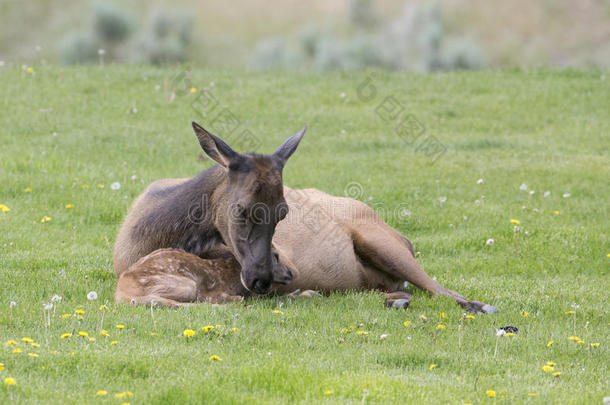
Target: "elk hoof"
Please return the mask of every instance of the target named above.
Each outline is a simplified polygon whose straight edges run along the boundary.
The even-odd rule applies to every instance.
[[[407,309],[410,303],[410,299],[402,298],[400,299],[389,299],[385,300],[385,306],[392,308],[399,309]]]
[[[303,290],[298,289],[289,294],[288,293],[288,298],[292,299],[309,298],[317,297],[321,297],[323,296],[319,293],[315,291],[311,290],[307,290],[301,291]]]
[[[488,314],[497,312],[499,310],[495,307],[478,301],[468,301],[465,307],[469,312],[484,313]]]

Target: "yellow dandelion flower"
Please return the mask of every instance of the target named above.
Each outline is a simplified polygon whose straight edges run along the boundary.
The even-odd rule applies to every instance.
[[[98,390],[96,393],[97,396],[103,396],[108,394],[109,393],[105,390]]]
[[[130,405],[130,402],[122,402],[121,405]]]
[[[518,225],[520,224],[520,221],[517,219],[512,219],[509,221],[513,224]]]
[[[33,357],[38,357],[38,354],[34,353],[28,353],[28,356]]]
[[[109,335],[109,332],[106,330],[104,329],[100,331],[100,335],[106,337],[110,336]]]
[[[87,337],[88,335],[88,333],[84,331],[79,331],[78,334],[83,337]]]
[[[446,328],[447,327],[443,324],[438,324],[436,328],[436,329],[441,330],[445,330]]]
[[[190,90],[191,93],[196,93],[197,89],[195,87],[191,87]]]
[[[33,341],[34,340],[28,337],[24,337],[20,339],[22,340],[21,341],[25,342],[26,343],[32,343]]]
[[[213,362],[218,361],[222,361],[222,360],[219,356],[215,355],[213,355],[209,357],[209,360]]]
[[[560,214],[560,211],[556,210],[554,211],[554,215],[556,215],[556,216]]]
[[[324,395],[331,395],[333,394],[333,390],[329,389],[324,391]]]
[[[73,336],[72,335],[71,333],[65,333],[61,335],[60,338],[63,339],[69,338]]]
[[[105,187],[104,184],[99,184],[96,186],[100,189],[103,189]]]
[[[411,325],[411,321],[407,320],[408,321],[404,321],[403,325],[406,327],[410,326]]]
[[[556,363],[551,361],[549,361],[545,364],[552,367],[556,366]]]
[[[48,216],[45,215],[40,221],[41,223],[45,223],[51,221],[52,218]]]
[[[117,324],[116,327],[118,329],[124,329],[125,327],[125,326],[121,324]]]
[[[277,309],[273,310],[274,313],[278,315],[282,315],[284,314],[281,310]]]
[[[4,204],[0,204],[0,210],[3,212],[9,212],[10,210],[10,208]]]
[[[571,311],[566,311],[565,314],[567,315],[571,315],[575,314],[575,311],[573,310],[569,310]]]
[[[427,318],[423,313],[421,316],[420,314],[420,319],[425,322],[426,320],[427,322]]]
[[[64,319],[68,318],[72,316],[73,315],[69,313],[65,313],[61,315],[62,319]]]
[[[4,369],[4,364],[2,363],[0,363],[0,371],[3,371]]]
[[[35,70],[31,67],[27,67],[26,72],[29,73],[33,73],[34,71]]]
[[[72,209],[74,206],[74,204],[69,203],[65,205],[65,209]]]
[[[465,318],[467,319],[471,319],[469,320],[475,319],[475,316],[470,314],[468,316],[467,314]]]
[[[127,395],[126,392],[119,392],[121,393],[117,393],[116,392],[115,397],[120,399],[121,398],[122,398]]]
[[[580,344],[585,344],[585,341],[581,340],[578,340],[577,343]]]
[[[158,334],[155,332],[150,332],[150,336],[155,336]]]
[[[108,307],[106,305],[102,304],[99,308],[100,311],[107,310],[108,310]]]
[[[435,369],[437,365],[436,364],[432,364],[429,366],[429,370],[431,370]]]
[[[231,331],[236,332],[240,331],[239,330],[239,328],[235,327],[234,326],[231,330]]]
[[[31,342],[31,346],[37,348],[41,346],[39,344],[35,342]]]
[[[492,397],[490,398],[496,397],[496,392],[493,390],[486,390],[485,393],[488,397]]]
[[[600,343],[598,342],[593,342],[595,343],[591,343],[590,345],[595,348],[599,347],[600,345]]]
[[[552,366],[546,365],[542,367],[542,368],[544,372],[549,372],[554,370],[554,367]]]
[[[555,377],[559,377],[561,374],[562,373],[558,371],[551,374],[553,375],[551,376]]]
[[[445,312],[441,312],[440,314],[440,318],[442,319],[446,319],[446,314]]]
[[[22,353],[22,350],[19,348],[15,348],[13,351],[13,353]]]
[[[531,392],[527,394],[528,396],[533,397],[537,396],[538,394],[535,392]]]
[[[608,252],[607,257],[610,258],[610,253],[609,254]]]
[[[512,332],[507,332],[504,336],[511,337],[516,335]]]
[[[573,341],[577,341],[582,340],[579,337],[575,336],[572,336],[568,337],[568,339]]]
[[[195,331],[190,329],[187,329],[183,331],[183,335],[188,338],[193,336],[197,333]]]
[[[111,341],[111,345],[117,345],[118,343],[118,341],[114,340],[116,341]]]
[[[205,333],[207,333],[211,330],[215,328],[214,327],[213,325],[206,325],[208,326],[204,326],[200,329]]]
[[[11,339],[12,340],[8,340],[5,344],[7,346],[14,346],[18,344],[16,341]]]
[[[32,188],[30,187],[26,187],[23,191],[26,193],[30,193],[32,192]]]
[[[8,385],[16,385],[16,380],[14,378],[8,377],[4,379],[5,384]]]
[[[89,339],[88,339],[90,343],[92,343],[96,341],[97,340],[93,337],[89,337]]]
[[[554,340],[553,342],[552,340],[548,342],[546,346],[549,347],[553,345],[554,344]]]
[[[81,309],[77,309],[74,311],[75,313],[80,315],[85,314],[85,311]]]
[[[360,330],[356,332],[358,334],[356,335],[363,336],[368,335],[368,333],[369,332]]]

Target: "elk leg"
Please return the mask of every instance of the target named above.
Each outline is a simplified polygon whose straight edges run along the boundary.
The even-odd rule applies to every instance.
[[[403,240],[397,238],[378,225],[364,225],[354,229],[352,237],[356,254],[362,259],[378,269],[398,279],[407,281],[432,295],[444,295],[454,298],[457,304],[469,311],[474,312],[492,313],[498,311],[495,307],[476,301],[468,301],[461,294],[443,287],[425,273]]]

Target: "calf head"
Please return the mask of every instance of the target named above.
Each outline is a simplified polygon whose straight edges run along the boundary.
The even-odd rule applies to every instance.
[[[268,293],[273,282],[285,282],[289,277],[279,261],[279,255],[272,250],[272,239],[277,223],[285,217],[289,209],[283,194],[282,171],[288,159],[296,149],[308,126],[295,135],[289,138],[271,155],[243,154],[237,153],[221,139],[213,135],[197,124],[193,122],[193,127],[201,146],[207,155],[225,169],[227,177],[224,187],[212,203],[216,227],[242,267],[241,280],[245,288],[258,294]]]

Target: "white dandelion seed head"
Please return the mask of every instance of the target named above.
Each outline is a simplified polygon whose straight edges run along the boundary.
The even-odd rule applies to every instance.
[[[478,180],[477,179],[477,183],[478,185],[483,184],[484,180],[482,178]]]
[[[498,328],[496,329],[495,330],[495,335],[498,336],[502,336],[506,335],[506,331],[502,329]]]
[[[531,195],[534,195],[536,193],[534,192],[536,191],[533,190],[529,191],[530,196]]]
[[[487,240],[486,243],[487,246],[491,246],[495,243],[494,239],[491,238]]]
[[[62,299],[62,297],[58,295],[54,295],[51,299],[51,302],[60,302]]]
[[[105,49],[98,49],[98,55],[102,56],[105,55],[106,51]]]
[[[35,51],[38,52],[42,51],[42,47],[40,45],[36,45],[35,47]]]
[[[131,180],[133,181],[137,180],[137,176],[135,174],[131,176]]]
[[[0,67],[3,67],[5,63],[3,60],[0,60]]]
[[[119,182],[115,182],[111,184],[110,188],[115,191],[120,189],[121,186]]]
[[[551,192],[549,191],[545,191],[543,195],[545,198],[550,196],[551,194]]]
[[[527,231],[526,231],[523,233],[527,236],[529,236],[529,232]]]
[[[43,304],[43,309],[46,311],[48,311],[52,309],[53,308],[53,304],[51,303],[46,303],[48,304]]]
[[[11,301],[9,305],[10,307],[11,308],[15,307],[17,305],[15,301]]]
[[[343,91],[340,95],[341,98],[345,98],[346,97],[346,93],[344,92]]]
[[[386,338],[390,335],[386,334],[381,334],[383,335],[380,335],[379,339],[382,340],[388,339]]]
[[[93,291],[92,291],[87,294],[87,298],[90,302],[91,301],[97,300],[98,296],[97,292]]]
[[[563,196],[563,198],[568,198],[572,195],[569,193],[564,193]]]
[[[479,200],[475,200],[475,202],[474,203],[478,205],[479,204],[482,202]]]
[[[440,203],[445,203],[447,201],[447,197],[445,196],[443,196],[439,198]]]
[[[528,186],[524,183],[522,183],[520,187],[519,187],[521,191],[525,191],[528,190]]]

